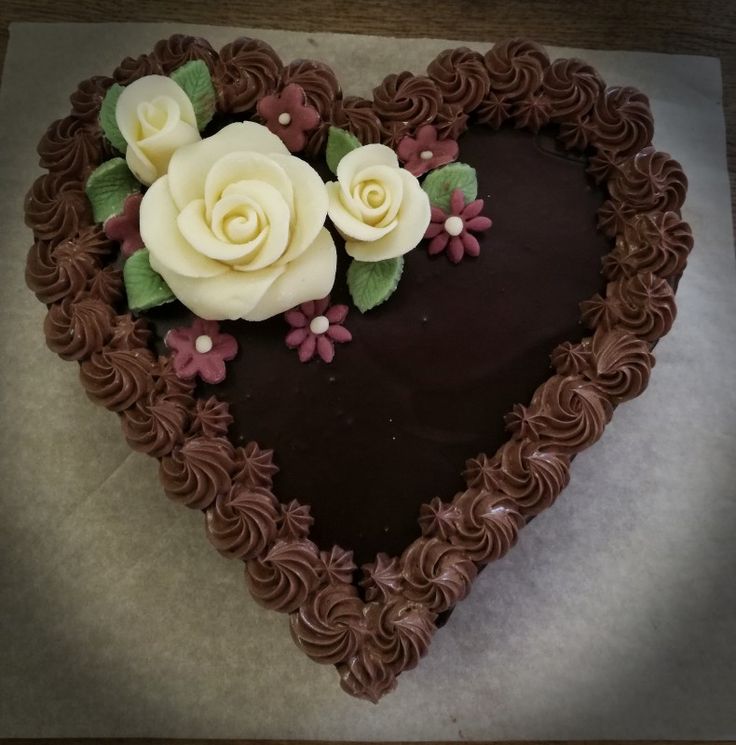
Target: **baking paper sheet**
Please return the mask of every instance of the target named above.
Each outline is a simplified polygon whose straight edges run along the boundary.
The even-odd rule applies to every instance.
[[[0,429],[0,736],[115,736],[384,739],[736,738],[736,290],[719,62],[711,58],[550,48],[551,56],[578,54],[595,65],[609,84],[633,84],[649,94],[656,117],[656,145],[680,159],[691,183],[685,213],[696,235],[696,247],[678,292],[679,319],[656,350],[657,363],[648,392],[619,409],[601,442],[575,459],[572,483],[555,506],[524,530],[519,544],[506,558],[484,571],[418,669],[401,676],[399,689],[375,707],[340,692],[334,667],[316,665],[294,648],[285,617],[261,610],[247,594],[240,563],[221,559],[205,539],[202,515],[168,502],[158,484],[155,461],[128,450],[116,416],[88,402],[77,379],[77,366],[60,360],[43,346],[43,307],[24,286],[23,271],[31,236],[22,219],[23,196],[38,173],[35,146],[49,122],[69,112],[68,96],[83,78],[111,72],[122,57],[150,51],[155,41],[176,31],[204,34],[216,48],[242,33],[264,38],[285,58],[319,58],[336,68],[345,92],[367,95],[385,74],[403,69],[421,72],[437,52],[461,42],[164,25],[13,24],[0,95],[0,319],[2,422]],[[489,42],[468,45],[485,52]]]

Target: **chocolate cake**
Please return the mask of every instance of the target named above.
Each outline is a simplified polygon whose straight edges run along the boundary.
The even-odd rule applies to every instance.
[[[652,348],[674,323],[674,293],[694,240],[680,213],[688,183],[677,161],[652,147],[653,121],[646,96],[630,87],[607,87],[594,68],[577,59],[550,60],[538,44],[518,39],[498,43],[484,54],[463,47],[442,52],[420,75],[400,71],[377,84],[370,101],[341,92],[338,72],[312,59],[284,63],[265,42],[241,37],[217,52],[203,39],[179,35],[160,41],[150,54],[125,59],[110,75],[85,79],[71,95],[71,114],[52,123],[37,147],[45,173],[30,188],[24,209],[34,236],[25,271],[28,285],[48,308],[44,329],[50,350],[79,364],[81,382],[91,399],[117,413],[129,446],[158,459],[165,496],[203,514],[206,537],[223,556],[243,561],[246,583],[256,603],[288,614],[295,645],[315,661],[336,666],[344,691],[375,702],[426,654],[432,637],[487,563],[506,554],[526,522],[553,504],[569,481],[572,458],[599,439],[616,406],[645,390],[654,361]]]

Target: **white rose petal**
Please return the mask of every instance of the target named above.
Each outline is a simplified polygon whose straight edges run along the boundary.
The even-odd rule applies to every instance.
[[[164,176],[156,181],[147,191],[141,203],[139,216],[141,239],[149,251],[151,264],[157,272],[165,276],[175,273],[191,277],[209,277],[224,273],[228,267],[203,255],[191,246],[183,237],[178,227],[178,219],[179,213],[170,194],[168,176]]]
[[[280,139],[264,126],[253,122],[232,123],[214,135],[192,145],[183,147],[176,151],[169,165],[169,171],[172,176],[171,185],[172,195],[178,207],[182,210],[191,200],[205,197],[205,180],[213,164],[222,157],[237,152],[253,152],[266,155],[278,153],[289,155],[289,151]]]
[[[414,176],[400,167],[396,153],[385,145],[371,144],[352,150],[341,159],[337,168],[337,181],[328,183],[327,190],[329,202],[328,213],[335,226],[345,239],[346,253],[360,261],[379,261],[400,256],[414,248],[422,238],[430,221],[431,211],[428,197]]]
[[[403,197],[403,184],[400,174],[400,168],[378,165],[366,167],[355,174],[349,206],[355,216],[368,224],[378,228],[384,227],[392,223],[398,212]],[[346,203],[343,191],[343,203]]]
[[[180,147],[200,140],[192,103],[181,87],[168,77],[156,75],[143,77],[124,88],[117,102],[115,113],[117,125],[128,146],[126,150],[126,160],[131,170],[142,183],[150,185],[157,178],[166,173],[172,154]]]
[[[319,232],[314,242],[294,261],[288,265],[289,269],[279,277],[264,295],[258,305],[252,309],[246,318],[255,321],[264,320],[304,302],[325,297],[331,292],[336,270],[337,256],[333,240],[328,230],[323,228]]]
[[[294,189],[289,177],[285,171],[274,158],[258,153],[248,152],[234,152],[226,155],[215,162],[209,170],[205,179],[204,198],[207,208],[208,219],[211,214],[214,204],[221,196],[224,190],[239,182],[246,180],[257,183],[265,183],[278,191],[285,202],[290,214],[293,210],[294,204]]]
[[[260,204],[248,196],[248,182],[239,182],[226,188],[212,210],[209,220],[210,229],[217,239],[227,244],[237,244],[243,248],[234,250],[241,258],[246,257],[265,241],[267,221],[265,212]],[[205,204],[204,217],[207,220],[206,205],[201,199],[190,204]]]
[[[249,314],[265,295],[277,279],[286,271],[286,267],[276,266],[254,272],[243,273],[232,270],[213,277],[203,278],[194,278],[176,274],[165,275],[161,272],[174,295],[186,305],[194,314],[206,320],[264,320],[251,318]],[[151,265],[155,270],[159,271],[152,259]],[[272,315],[284,311],[280,310]]]
[[[327,216],[328,200],[326,188],[319,174],[304,161],[292,156],[272,155],[273,160],[285,170],[295,189],[294,220],[289,247],[282,260],[286,262],[296,259],[311,246],[322,229]],[[319,295],[312,299],[325,297]]]
[[[238,193],[230,193],[217,203],[212,220],[207,219],[204,200],[195,200],[179,213],[177,224],[184,239],[201,254],[244,270],[256,270],[272,264],[282,256],[288,244],[289,236],[289,210],[278,191],[269,185],[251,181],[238,183]],[[215,234],[213,225],[217,225],[218,231],[224,238]]]
[[[348,236],[358,241],[371,242],[377,240],[393,230],[395,226],[395,222],[390,223],[384,227],[380,228],[364,223],[344,206],[342,191],[340,185],[336,182],[328,182],[327,187],[329,202],[328,211],[331,219],[338,231],[347,239]]]
[[[208,320],[237,319],[241,318],[250,321],[259,321],[267,319],[306,301],[327,296],[332,289],[336,268],[336,251],[328,230],[322,229],[314,242],[300,257],[287,267],[275,266],[255,272],[245,273],[232,272],[205,279],[194,279],[177,275],[167,279],[170,288],[178,298],[187,297],[186,304],[197,316]]]
[[[337,178],[339,183],[345,185],[352,183],[357,172],[369,166],[383,165],[392,168],[399,168],[398,156],[392,149],[384,145],[378,144],[368,144],[354,149],[340,159],[337,169]]]

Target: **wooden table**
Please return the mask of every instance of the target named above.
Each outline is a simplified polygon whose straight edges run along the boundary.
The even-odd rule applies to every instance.
[[[105,21],[174,22],[371,34],[392,36],[454,38],[489,41],[514,36],[525,36],[550,45],[719,56],[722,62],[729,168],[732,187],[736,184],[736,4],[730,0],[582,0],[555,2],[551,0],[505,0],[498,2],[478,0],[373,0],[361,2],[334,0],[246,0],[242,2],[218,2],[214,13],[211,4],[197,0],[4,0],[0,5],[0,73],[8,39],[8,24],[13,21],[58,22],[101,22]]]

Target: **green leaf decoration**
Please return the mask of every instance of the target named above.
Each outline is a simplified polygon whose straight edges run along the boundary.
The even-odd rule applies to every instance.
[[[175,296],[161,276],[152,269],[150,264],[149,251],[144,248],[137,251],[126,260],[123,269],[124,282],[130,309],[139,312],[174,300]]]
[[[337,175],[337,168],[340,161],[347,153],[357,148],[362,147],[360,141],[352,134],[346,130],[331,126],[329,129],[326,151],[326,162],[333,174]]]
[[[350,293],[355,304],[362,314],[386,301],[396,290],[403,271],[404,263],[404,257],[400,257],[374,262],[364,262],[353,260],[347,271],[347,282]]]
[[[125,200],[129,195],[139,192],[140,185],[128,168],[124,159],[117,157],[103,163],[90,174],[85,185],[85,191],[91,203],[95,222],[103,223],[110,217],[122,213]]]
[[[115,114],[117,102],[124,88],[115,82],[107,91],[101,105],[99,117],[101,127],[105,136],[108,140],[119,152],[124,153],[127,148],[127,144],[118,127]]]
[[[188,62],[171,73],[170,78],[176,82],[184,91],[192,102],[197,123],[198,129],[203,130],[210,121],[215,111],[216,94],[207,64],[200,60],[194,60]]]
[[[432,171],[424,180],[422,187],[428,195],[432,205],[441,209],[447,213],[450,209],[450,200],[453,191],[458,188],[463,191],[466,203],[473,201],[477,196],[477,180],[475,168],[463,163],[452,163]]]

